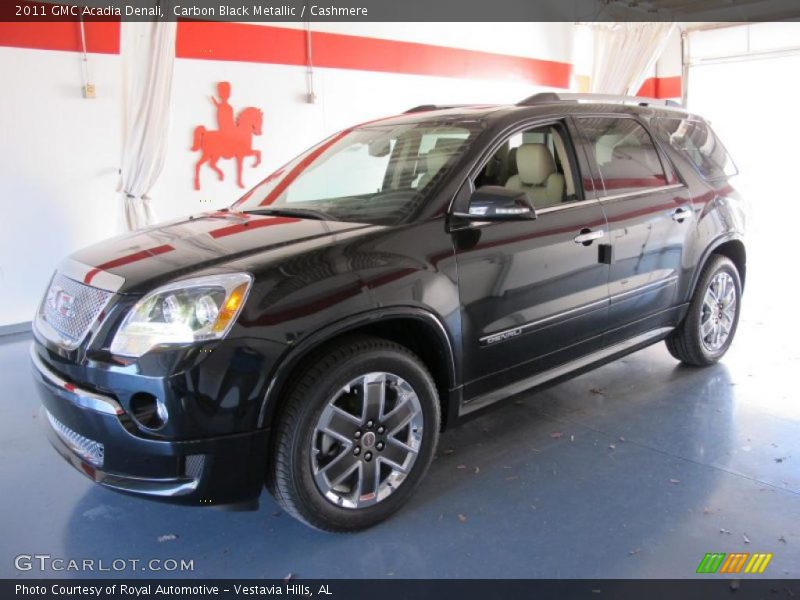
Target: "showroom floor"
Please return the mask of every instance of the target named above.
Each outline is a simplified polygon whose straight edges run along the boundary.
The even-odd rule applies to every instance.
[[[12,558],[19,554],[45,554],[66,558],[193,558],[195,577],[404,578],[447,577],[691,577],[706,552],[774,552],[766,577],[799,577],[800,571],[800,405],[796,401],[800,348],[787,342],[780,323],[759,320],[780,308],[758,298],[754,290],[766,288],[753,280],[738,338],[724,363],[701,371],[678,366],[661,344],[537,395],[519,398],[443,435],[438,456],[420,490],[408,506],[389,522],[359,535],[332,535],[312,531],[283,514],[265,493],[259,512],[234,512],[163,505],[127,497],[94,486],[71,469],[50,449],[42,433],[27,358],[29,335],[17,335],[0,339],[0,379],[6,392],[0,429],[0,475],[6,494],[0,495],[0,512],[7,516],[0,544],[0,577],[56,576],[60,573],[15,572]]]

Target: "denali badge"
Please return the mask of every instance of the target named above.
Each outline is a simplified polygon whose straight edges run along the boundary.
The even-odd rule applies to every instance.
[[[65,318],[69,318],[73,316],[74,312],[74,297],[66,292],[64,289],[59,286],[52,286],[48,292],[47,299],[48,306],[56,313]]]
[[[522,330],[520,327],[515,329],[506,331],[481,339],[483,345],[488,345],[507,340],[507,339],[515,337],[521,334]]]

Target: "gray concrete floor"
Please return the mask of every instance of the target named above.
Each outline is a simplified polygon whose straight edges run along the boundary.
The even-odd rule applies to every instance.
[[[68,467],[45,442],[29,371],[26,335],[7,337],[0,344],[3,416],[0,420],[0,460],[2,532],[0,539],[0,577],[56,576],[60,573],[16,572],[12,558],[21,553],[70,558],[193,558],[195,577],[283,577],[290,573],[302,578],[623,577],[691,577],[705,552],[774,552],[765,576],[800,578],[800,405],[796,400],[800,351],[777,316],[783,308],[758,291],[770,289],[770,282],[751,277],[738,339],[723,363],[700,371],[679,366],[660,344],[544,392],[519,398],[443,435],[438,456],[421,488],[407,507],[387,523],[357,535],[333,535],[314,532],[281,513],[265,492],[258,512],[238,513],[163,505],[120,495],[95,486]],[[178,536],[173,541],[157,541],[166,533]]]

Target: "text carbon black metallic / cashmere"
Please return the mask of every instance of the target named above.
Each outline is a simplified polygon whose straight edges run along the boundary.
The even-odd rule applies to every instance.
[[[745,277],[744,205],[730,181],[736,170],[723,146],[703,118],[658,101],[566,96],[540,93],[514,106],[423,107],[337,133],[279,169],[230,207],[127,234],[74,253],[58,266],[36,316],[31,356],[52,443],[69,462],[99,484],[133,494],[193,505],[254,503],[265,484],[287,511],[316,528],[343,531],[367,527],[391,515],[410,497],[432,460],[440,431],[479,409],[517,393],[549,384],[664,339],[671,354],[689,365],[710,365],[725,353],[735,335]]]

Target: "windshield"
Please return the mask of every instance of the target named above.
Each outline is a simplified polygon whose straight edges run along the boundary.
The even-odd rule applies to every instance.
[[[345,130],[329,138],[291,161],[261,182],[234,205],[233,210],[270,214],[293,213],[306,217],[379,224],[392,224],[402,222],[419,208],[425,200],[428,192],[462,153],[477,133],[477,123],[448,124],[424,122],[398,125],[372,125]]]

